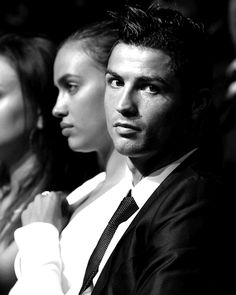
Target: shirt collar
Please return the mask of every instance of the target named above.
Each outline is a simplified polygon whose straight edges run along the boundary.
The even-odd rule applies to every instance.
[[[132,195],[134,198],[139,208],[141,208],[147,200],[157,188],[167,177],[171,172],[175,169],[188,157],[198,148],[195,148],[180,158],[164,167],[155,171],[146,177],[140,180],[140,182],[134,186],[133,185],[132,191]]]

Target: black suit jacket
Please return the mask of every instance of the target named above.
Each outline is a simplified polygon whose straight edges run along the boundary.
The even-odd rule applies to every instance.
[[[219,274],[221,270],[220,253],[218,249],[219,241],[221,237],[219,225],[219,197],[221,197],[222,185],[217,176],[199,162],[198,152],[186,160],[170,174],[151,196],[135,218],[116,247],[104,268],[91,295],[154,295],[192,295],[215,294],[218,290]]]

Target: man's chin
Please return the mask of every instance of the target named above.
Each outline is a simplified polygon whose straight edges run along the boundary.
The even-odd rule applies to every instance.
[[[126,144],[117,144],[119,143],[115,144],[115,149],[121,154],[128,157],[131,157],[135,155],[135,151],[133,147]]]

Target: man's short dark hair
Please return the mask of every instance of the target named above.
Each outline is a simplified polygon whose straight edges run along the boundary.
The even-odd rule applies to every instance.
[[[151,5],[148,9],[144,10],[137,7],[126,6],[120,14],[112,13],[112,15],[118,23],[119,31],[119,42],[132,45],[162,50],[171,57],[172,69],[176,75],[184,85],[184,89],[192,92],[199,89],[211,86],[212,69],[209,56],[209,46],[207,36],[203,26],[184,16],[178,11],[166,8],[161,8],[156,5]]]

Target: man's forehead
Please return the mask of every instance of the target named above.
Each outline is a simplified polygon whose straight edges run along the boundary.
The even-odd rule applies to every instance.
[[[161,50],[144,47],[137,46],[120,43],[114,48],[108,63],[108,71],[114,72],[121,75],[131,74],[135,76],[144,76],[150,78],[154,78],[157,76],[166,76],[171,74],[171,59],[166,53]]]

